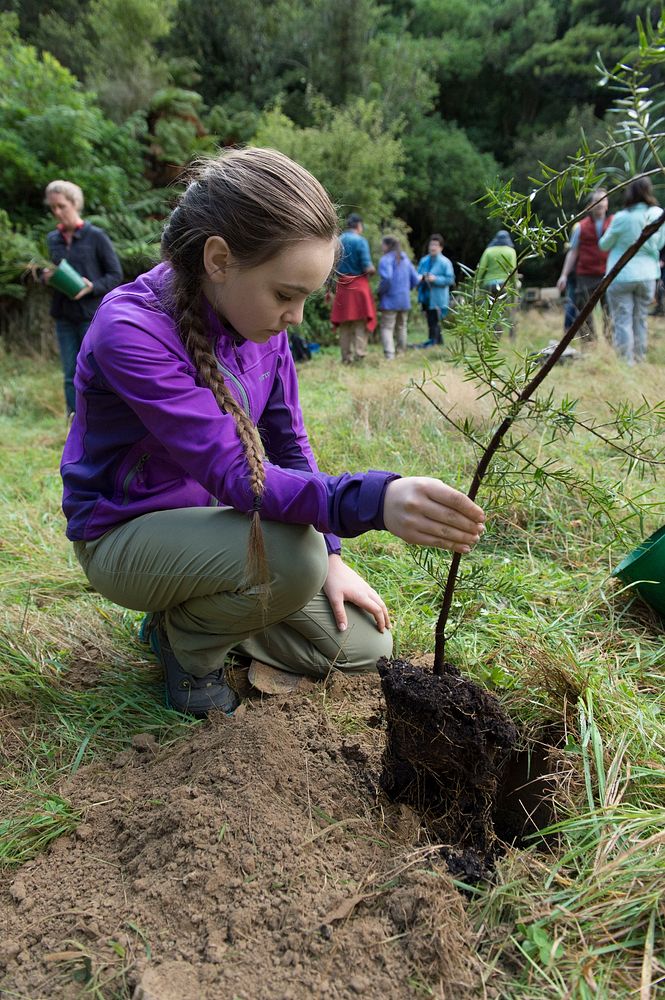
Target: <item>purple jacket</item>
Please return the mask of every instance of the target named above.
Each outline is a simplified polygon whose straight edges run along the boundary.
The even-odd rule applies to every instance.
[[[379,309],[384,310],[393,310],[402,311],[411,309],[410,291],[419,284],[420,278],[414,266],[405,253],[402,252],[398,263],[393,250],[382,256],[379,263],[378,272],[381,279],[377,291],[379,298]]]
[[[64,486],[63,509],[68,521],[67,534],[71,540],[93,540],[119,524],[154,510],[223,504],[249,514],[253,506],[248,467],[232,415],[221,412],[212,392],[198,383],[196,370],[177,333],[176,326],[163,303],[169,275],[168,265],[162,264],[130,283],[119,287],[105,297],[82,344],[76,371],[76,416],[65,446],[61,467]],[[329,476],[318,471],[306,434],[298,398],[297,380],[285,330],[264,345],[246,341],[227,331],[208,306],[206,318],[226,385],[259,427],[266,453],[266,485],[261,508],[262,517],[280,522],[311,525],[325,534],[329,551],[340,551],[338,535],[351,537],[370,529],[383,529],[383,499],[387,483],[398,477],[389,471]]]

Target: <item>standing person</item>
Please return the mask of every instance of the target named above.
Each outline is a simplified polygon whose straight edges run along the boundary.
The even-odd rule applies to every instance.
[[[660,250],[659,259],[659,263],[660,273],[656,285],[655,299],[656,303],[651,315],[656,316],[661,316],[665,315],[665,248]]]
[[[449,305],[449,290],[455,281],[454,271],[451,261],[443,255],[444,240],[441,234],[435,233],[430,236],[428,243],[428,254],[420,259],[417,270],[422,277],[417,296],[426,315],[429,336],[422,346],[427,347],[442,344],[441,321],[447,314]]]
[[[665,244],[665,229],[661,228],[645,243],[614,279],[608,289],[607,294],[613,322],[613,341],[616,353],[630,365],[645,361],[648,341],[647,320],[649,306],[654,300],[656,282],[660,275],[659,252]],[[662,214],[654,195],[650,178],[642,177],[632,181],[625,191],[624,209],[616,214],[600,242],[603,251],[607,252],[607,272],[611,269],[627,249],[636,241],[643,229]]]
[[[493,301],[500,296],[506,300],[502,318],[495,323],[495,332],[500,336],[506,324],[510,337],[514,336],[515,328],[514,315],[517,299],[518,280],[517,275],[517,256],[512,239],[506,230],[499,230],[485,249],[480,259],[476,273],[476,283]]]
[[[567,333],[578,315],[578,310],[575,302],[576,280],[576,272],[574,268],[568,274],[564,290],[564,326],[563,324],[564,333]],[[581,223],[577,222],[573,226],[571,232],[571,236],[578,228]],[[570,247],[570,241],[567,245],[568,250]]]
[[[384,355],[387,360],[394,360],[395,354],[405,352],[407,345],[407,324],[411,303],[410,292],[421,280],[413,264],[401,249],[399,240],[393,236],[384,236],[382,240],[382,255],[379,264],[378,272],[381,280],[378,287],[379,307],[381,314],[380,332]]]
[[[557,286],[560,292],[565,292],[570,274],[575,273],[574,302],[578,312],[585,306],[589,298],[601,282],[605,274],[607,254],[600,242],[603,235],[611,224],[612,216],[607,215],[609,204],[606,191],[600,188],[590,194],[587,201],[588,213],[571,234],[570,247],[566,255]],[[596,339],[595,323],[591,314],[579,335],[591,341]],[[609,318],[607,300],[603,297],[601,304],[605,334],[607,335],[609,328]]]
[[[229,150],[199,166],[163,231],[161,264],[105,297],[88,331],[76,372],[77,410],[61,461],[67,534],[93,588],[124,607],[152,613],[145,630],[164,669],[169,704],[180,711],[202,716],[213,706],[231,713],[239,702],[225,675],[225,658],[232,651],[251,660],[249,677],[281,679],[302,675],[323,678],[336,669],[353,673],[373,670],[378,657],[391,655],[390,619],[384,601],[374,589],[342,561],[340,537],[384,529],[409,542],[468,552],[482,534],[484,514],[469,498],[436,479],[376,471],[330,475],[319,472],[306,435],[286,327],[301,323],[306,297],[326,282],[338,252],[337,212],[323,188],[304,168],[272,149]]]
[[[64,392],[68,416],[75,411],[74,375],[79,349],[95,312],[104,295],[119,284],[123,278],[121,266],[110,239],[104,231],[81,218],[84,202],[83,192],[78,185],[62,180],[54,180],[45,188],[45,202],[58,222],[56,229],[46,234],[50,260],[57,266],[64,258],[83,278],[86,286],[73,299],[54,289],[50,315],[54,318],[64,380]],[[47,267],[41,274],[47,283],[54,270]]]
[[[338,282],[331,314],[331,323],[339,329],[341,357],[343,364],[349,364],[361,360],[367,355],[368,333],[376,328],[376,311],[368,277],[377,272],[372,263],[368,241],[363,236],[363,220],[358,214],[352,213],[347,218],[347,227],[340,237],[341,253],[337,268]]]

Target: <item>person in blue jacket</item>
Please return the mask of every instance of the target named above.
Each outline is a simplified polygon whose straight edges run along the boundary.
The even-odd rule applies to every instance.
[[[417,287],[421,280],[414,266],[408,257],[401,249],[399,240],[395,236],[387,235],[382,238],[382,256],[379,263],[378,271],[380,278],[378,289],[379,305],[381,312],[380,334],[385,358],[393,361],[396,353],[406,352],[407,343],[407,324],[411,303],[410,293],[413,288]]]
[[[454,270],[451,261],[443,255],[444,240],[441,234],[435,233],[430,236],[428,244],[428,254],[421,258],[417,271],[422,277],[418,293],[418,297],[421,307],[426,314],[429,336],[422,346],[427,347],[442,344],[441,321],[447,314],[449,305],[449,289],[455,282]]]

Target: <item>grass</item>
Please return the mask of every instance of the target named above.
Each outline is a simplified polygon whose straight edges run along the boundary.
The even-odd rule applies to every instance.
[[[468,910],[476,928],[488,987],[511,999],[656,997],[665,982],[663,886],[665,882],[665,750],[663,620],[610,579],[610,570],[626,551],[665,520],[664,476],[642,483],[589,435],[553,444],[557,458],[579,472],[621,482],[628,494],[650,489],[651,513],[628,521],[619,544],[605,519],[590,517],[583,497],[554,488],[536,502],[524,500],[489,512],[489,530],[479,549],[466,559],[454,610],[455,633],[448,651],[466,672],[497,692],[510,712],[536,740],[546,732],[559,731],[552,824],[543,838],[501,860],[495,884],[470,891]],[[135,638],[139,615],[115,607],[90,591],[64,537],[58,464],[65,433],[59,372],[53,359],[0,357],[0,440],[3,511],[0,573],[3,595],[0,637],[1,788],[0,863],[17,866],[78,824],[62,782],[81,765],[127,747],[133,734],[152,731],[163,742],[176,741],[193,726],[163,706],[156,666]],[[405,474],[434,474],[463,489],[469,483],[474,461],[467,445],[408,384],[429,366],[446,384],[440,399],[458,415],[484,413],[471,385],[446,362],[446,351],[412,351],[388,366],[375,346],[362,369],[341,368],[335,349],[327,348],[301,370],[301,395],[310,436],[322,469],[390,468]],[[380,589],[394,615],[396,651],[402,656],[430,650],[447,556],[423,559],[389,535],[372,533],[344,544],[347,559]],[[653,321],[649,365],[625,370],[604,344],[573,365],[557,368],[551,380],[556,393],[579,398],[582,411],[603,413],[604,400],[665,400],[665,323]],[[516,346],[536,350],[559,333],[559,314],[524,313]],[[434,995],[425,982],[412,986],[423,995]],[[343,723],[351,734],[358,722],[350,715]]]

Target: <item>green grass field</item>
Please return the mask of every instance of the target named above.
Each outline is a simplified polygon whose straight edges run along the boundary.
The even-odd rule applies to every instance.
[[[490,687],[534,739],[558,733],[552,826],[547,837],[504,857],[494,884],[474,889],[468,905],[490,984],[494,965],[503,967],[503,995],[520,1000],[556,997],[656,997],[665,987],[665,748],[663,619],[610,578],[610,570],[641,538],[665,522],[665,478],[661,469],[645,481],[630,473],[595,437],[579,435],[548,447],[578,472],[621,483],[628,496],[649,491],[650,513],[626,521],[624,540],[618,544],[604,518],[591,516],[583,497],[559,489],[500,511],[488,508],[488,532],[476,551],[465,560],[465,574],[457,594],[449,656],[474,679]],[[140,615],[115,607],[90,591],[64,536],[58,465],[65,434],[59,369],[56,361],[4,355],[0,360],[0,440],[2,476],[0,695],[2,710],[0,861],[11,871],[79,822],[65,798],[55,792],[63,777],[96,757],[125,749],[134,733],[154,732],[162,744],[176,741],[193,726],[163,706],[158,672],[135,637]],[[313,447],[323,470],[380,468],[439,477],[464,490],[475,463],[467,445],[408,384],[428,366],[446,383],[445,404],[458,416],[483,414],[486,404],[440,350],[411,352],[388,365],[375,345],[362,368],[341,369],[335,349],[327,348],[301,369],[302,403]],[[405,545],[384,533],[371,533],[344,545],[347,558],[381,591],[394,615],[396,650],[401,656],[431,651],[440,592],[435,578],[445,572],[448,557],[440,555],[426,568]],[[605,343],[552,374],[555,391],[580,399],[581,412],[603,413],[604,400],[665,401],[665,322],[652,320],[650,363],[630,370],[619,364]],[[538,348],[559,333],[560,314],[522,313],[516,348]]]

